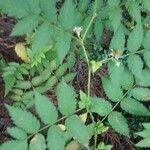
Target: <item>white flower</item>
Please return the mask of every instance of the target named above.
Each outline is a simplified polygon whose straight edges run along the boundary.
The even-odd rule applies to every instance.
[[[80,36],[80,34],[83,29],[82,27],[74,27],[73,32],[75,32],[76,33],[79,38]]]
[[[120,62],[118,61],[116,61],[116,66],[119,67],[120,67]]]

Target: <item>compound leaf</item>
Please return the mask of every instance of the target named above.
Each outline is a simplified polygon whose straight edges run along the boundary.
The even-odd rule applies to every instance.
[[[150,138],[150,130],[148,129],[144,129],[144,130],[136,133],[136,135],[137,135],[144,138]]]
[[[143,125],[145,129],[150,130],[150,123],[144,123],[141,125]]]

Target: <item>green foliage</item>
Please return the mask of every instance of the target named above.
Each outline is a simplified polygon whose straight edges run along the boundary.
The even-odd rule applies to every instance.
[[[144,8],[148,10],[150,13],[150,2],[147,0],[143,0],[142,3]]]
[[[49,26],[48,22],[46,22],[44,23],[38,27],[37,31],[34,36],[34,39],[32,47],[33,51],[36,53],[44,47],[51,42],[52,34],[51,28]]]
[[[104,116],[108,114],[108,112],[110,112],[112,108],[111,104],[104,99],[95,97],[91,98],[91,104],[90,111],[98,114],[101,116]]]
[[[24,3],[24,0],[20,0],[16,5],[16,2],[15,1],[7,0],[2,0],[0,1],[2,12],[4,12],[8,14],[8,15],[14,17],[18,18],[22,18],[28,15],[29,14],[27,8],[26,10],[27,5],[28,4]],[[22,7],[23,6],[25,7]]]
[[[14,123],[14,124],[23,129],[28,133],[34,133],[38,131],[40,127],[39,121],[30,113],[22,110],[22,109],[17,107],[6,105],[6,107]]]
[[[116,1],[112,0],[108,0],[108,4],[110,8],[109,9],[109,19],[112,27],[114,31],[115,32],[116,32],[121,23],[121,19],[122,15],[121,14],[121,10],[119,6],[119,0],[114,0]]]
[[[49,149],[54,150],[61,150],[65,148],[65,139],[64,139],[62,131],[56,126],[53,126],[49,128],[47,136],[48,146]]]
[[[99,18],[95,21],[94,28],[94,34],[96,39],[98,43],[100,42],[100,38],[102,34],[103,30],[103,24],[100,18]]]
[[[7,95],[12,89],[16,81],[16,80],[13,74],[11,75],[12,74],[5,76],[3,76],[3,78],[5,82],[5,95]]]
[[[146,63],[146,64],[150,69],[150,51],[148,51],[143,54],[144,55],[144,59]]]
[[[128,42],[127,47],[130,52],[134,52],[138,50],[141,46],[141,44],[143,40],[143,28],[141,23],[139,23],[139,25],[138,23],[130,34],[128,40]]]
[[[7,131],[9,134],[10,136],[11,134],[11,138],[12,137],[19,140],[23,140],[27,139],[27,135],[25,131],[20,128],[16,127],[10,127],[12,128],[8,127],[7,130]]]
[[[50,20],[50,22],[56,23],[57,19],[56,18],[56,11],[57,11],[55,7],[54,8],[56,1],[57,0],[48,1],[50,0],[43,0],[45,1],[41,0],[40,1],[40,6],[43,13],[43,17],[49,20]]]
[[[47,146],[50,149],[59,150],[64,149],[67,142],[67,141],[73,137],[77,140],[82,144],[88,144],[88,142],[92,135],[91,130],[94,130],[94,126],[90,126],[90,130],[87,127],[81,119],[81,118],[75,115],[72,114],[75,112],[72,112],[71,116],[66,119],[65,122],[66,127],[65,132],[59,125],[58,127],[56,121],[58,116],[58,112],[52,103],[50,99],[49,99],[45,96],[40,95],[38,92],[35,92],[35,108],[36,112],[41,120],[41,122],[47,124],[47,128],[40,128],[40,122],[38,118],[34,115],[26,110],[17,107],[6,105],[6,107],[13,121],[13,122],[16,126],[11,128],[7,128],[8,132],[15,140],[13,140],[7,141],[0,146],[0,149],[10,149],[13,145],[12,149],[16,149],[20,150],[23,149],[27,149],[28,146],[30,150],[41,149],[46,149]],[[47,138],[47,143],[43,134],[39,133],[39,131],[45,130],[43,129],[48,129]],[[72,91],[72,88],[66,85],[66,87],[71,89]],[[66,84],[63,80],[61,84]],[[27,132],[29,136],[28,138],[27,136]],[[70,107],[72,107],[70,102]],[[80,132],[75,132],[78,130]],[[27,143],[28,140],[29,146]]]
[[[126,98],[122,100],[120,104],[122,109],[131,114],[139,116],[150,116],[150,111],[141,103],[134,99],[130,98]]]
[[[136,133],[137,135],[143,138],[143,140],[142,140],[135,145],[142,148],[150,148],[150,123],[143,123],[144,129],[141,131]]]
[[[122,73],[121,85],[123,89],[128,90],[132,88],[134,83],[134,78],[132,74],[127,67],[126,69],[125,67],[123,74]]]
[[[62,62],[64,58],[68,52],[70,48],[70,45],[71,37],[70,33],[67,33],[63,31],[61,31],[59,36],[57,40],[58,40],[56,44],[57,55],[58,57],[59,63],[63,63]]]
[[[88,149],[92,149],[89,144],[91,137],[96,134],[100,134],[106,131],[106,128],[101,127],[101,123],[97,128],[97,120],[102,118],[102,122],[107,118],[106,123],[119,133],[125,136],[130,136],[129,132],[128,123],[126,118],[128,113],[133,116],[149,116],[150,114],[147,103],[150,99],[150,41],[150,24],[149,20],[150,4],[149,0],[129,0],[125,1],[117,0],[79,0],[63,0],[60,4],[55,0],[0,0],[0,9],[2,13],[15,18],[17,22],[12,31],[11,35],[14,36],[26,35],[26,42],[24,45],[24,52],[27,58],[27,61],[20,59],[26,63],[9,63],[4,65],[1,61],[2,71],[2,75],[5,85],[5,96],[8,96],[13,102],[14,106],[5,105],[16,127],[8,128],[8,132],[14,140],[6,142],[0,146],[0,150],[5,150],[13,149],[17,150],[28,149],[44,149],[61,150],[69,147],[68,145],[76,143],[76,146],[83,146]],[[78,77],[80,73],[80,62],[75,65],[77,54],[82,59],[87,62],[88,72],[88,76],[87,91],[83,92],[81,90],[76,92],[73,86],[66,84],[75,78],[76,74],[73,70],[79,69]],[[94,74],[99,72],[99,68],[103,68],[106,65],[108,72],[102,76],[100,75],[105,94],[105,98],[97,97],[92,97],[91,84],[91,77],[95,77]],[[136,134],[144,138],[137,146],[142,147],[149,147],[149,129],[145,124],[145,130]],[[104,143],[95,144],[95,150],[108,149],[113,147],[109,145],[107,147]],[[99,55],[97,60],[89,57],[94,50]],[[26,110],[32,106],[36,109],[34,115]],[[53,94],[56,94],[57,103],[57,107],[52,103],[53,99]],[[86,113],[80,118],[80,109]],[[106,33],[113,33],[108,35],[110,38],[107,43]],[[51,98],[41,95],[48,92]],[[96,113],[98,117],[95,119],[93,113]],[[17,52],[23,53],[20,47]],[[79,98],[79,107],[77,104],[77,97]]]
[[[142,77],[138,78],[136,78],[136,81],[138,85],[145,87],[149,87],[150,85],[150,79],[149,81],[150,77],[149,75],[150,71],[148,68],[144,68],[146,69],[143,69],[142,73]]]
[[[114,50],[118,50],[122,53],[124,51],[125,43],[125,36],[124,31],[122,26],[120,24],[120,26],[114,34],[113,38],[112,39],[110,44],[110,48]]]
[[[127,61],[129,69],[130,69],[133,74],[134,75],[139,78],[141,78],[142,74],[143,65],[143,61],[141,59],[139,55],[133,55],[129,56]]]
[[[111,150],[113,146],[111,145],[105,145],[102,141],[98,146],[98,150]]]
[[[114,129],[121,134],[128,136],[129,136],[129,130],[127,122],[125,117],[120,113],[116,111],[113,111],[108,117],[108,121],[112,127]]]
[[[116,102],[120,101],[123,97],[123,92],[121,88],[117,86],[114,86],[114,85],[111,81],[110,79],[103,77],[102,80],[103,86],[106,94],[108,98],[115,102]]]
[[[23,35],[29,33],[30,33],[38,26],[38,22],[39,18],[38,17],[33,15],[34,16],[29,16],[21,20],[17,23],[13,29],[12,33],[11,34],[12,36]]]
[[[62,8],[61,7],[60,16],[58,18],[60,25],[65,29],[73,29],[73,28],[75,24],[75,20],[76,22],[75,17],[75,7],[72,0],[66,0]]]
[[[66,123],[66,126],[73,137],[80,143],[84,144],[84,145],[88,144],[88,142],[90,138],[89,133],[88,135],[88,131],[86,127],[78,116],[74,115],[75,116],[72,116],[67,119],[65,125]]]
[[[141,21],[140,9],[139,5],[139,1],[133,1],[127,0],[126,5],[126,7],[129,13],[134,20],[138,23],[142,22]]]
[[[34,136],[31,140],[29,145],[29,149],[32,150],[37,150],[37,149],[41,150],[46,149],[45,139],[43,135],[38,133],[39,134],[34,135]]]
[[[58,84],[56,92],[57,94],[59,109],[63,115],[69,115],[73,113],[76,109],[76,100],[75,96],[76,97],[74,89],[66,84],[64,80],[62,80],[60,84]]]
[[[148,30],[147,32],[146,30],[145,36],[143,40],[143,45],[145,49],[150,49],[150,42],[149,44],[150,36],[150,30]]]
[[[146,88],[135,88],[133,89],[132,89],[131,93],[133,97],[140,101],[149,101],[150,99],[150,89]]]
[[[35,92],[35,105],[37,112],[43,123],[48,124],[54,124],[52,123],[56,122],[58,116],[57,111],[55,107],[52,103],[51,100],[44,96],[41,96],[39,93]]]
[[[109,62],[108,65],[108,71],[112,84],[116,86],[117,87],[119,87],[122,79],[122,77],[124,73],[124,67],[121,63],[120,66],[117,66],[115,62]]]
[[[27,145],[27,140],[11,140],[9,141],[8,141],[2,144],[0,148],[0,150],[27,150],[28,144]]]
[[[19,102],[17,103],[23,106],[21,107],[30,107],[34,104],[33,97],[34,94],[33,89],[34,88],[40,93],[44,93],[51,89],[59,82],[58,79],[64,76],[64,81],[68,82],[72,81],[75,77],[77,75],[73,72],[69,71],[71,67],[72,68],[75,63],[75,53],[70,53],[72,54],[68,55],[67,60],[61,66],[57,65],[55,60],[51,61],[45,58],[46,63],[42,61],[38,66],[33,66],[29,64],[25,63],[20,64],[18,63],[10,63],[6,66],[2,68],[3,72],[3,79],[5,83],[5,96],[8,95],[11,100],[13,100],[14,103]]]

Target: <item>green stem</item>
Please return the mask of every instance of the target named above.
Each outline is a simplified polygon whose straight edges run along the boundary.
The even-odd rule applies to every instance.
[[[54,125],[59,123],[69,117],[67,116],[63,116],[62,118],[58,119],[55,123],[51,124],[49,124],[38,130],[38,132],[40,132]],[[72,114],[69,116],[73,116],[71,115],[76,114],[85,109],[79,109],[77,110]],[[34,136],[36,133],[34,133],[30,135],[29,134],[28,139]]]
[[[82,48],[85,56],[88,67],[88,78],[87,91],[88,101],[90,99],[90,95],[91,83],[91,72],[90,61],[88,57],[88,55],[85,48],[83,41],[82,39],[81,44]],[[92,114],[88,109],[87,107],[87,111],[90,115],[91,119],[94,124],[96,124],[96,122],[95,122],[93,114]],[[96,149],[97,141],[97,135],[95,131],[94,138],[94,146]]]
[[[95,11],[88,25],[82,38],[82,42],[84,42],[86,36],[88,32],[88,31],[90,28],[94,20],[97,15]]]
[[[95,4],[93,14],[91,19],[83,35],[82,39],[80,39],[81,43],[81,46],[83,50],[86,60],[88,67],[88,80],[87,89],[87,93],[88,99],[90,99],[90,95],[91,83],[91,73],[90,60],[89,60],[87,52],[84,45],[84,41],[89,30],[94,20],[97,15],[96,12],[97,4],[97,0],[95,2]],[[97,135],[95,131],[94,138],[94,148],[96,148],[97,142]],[[95,122],[93,114],[88,110],[88,107],[87,110],[89,113],[92,121],[95,125],[96,122]]]
[[[121,59],[135,54],[139,54],[150,50],[143,49],[145,50],[140,50],[135,52],[131,52],[126,54],[119,57],[118,59]],[[101,61],[103,64],[108,63],[106,62],[110,62],[109,61],[114,59],[114,57],[109,57],[111,58],[106,58]]]
[[[91,78],[91,72],[90,61],[88,57],[88,54],[87,53],[83,42],[81,42],[81,45],[86,59],[86,62],[88,66],[88,80],[87,89],[87,93],[88,99],[90,96],[90,92]]]
[[[121,56],[120,58],[124,58],[134,54],[139,54],[150,50],[142,49],[144,50],[141,50],[134,52],[129,53]]]
[[[96,11],[97,7],[97,0],[95,0],[95,3],[92,17],[86,29],[82,38],[82,41],[83,43],[85,39],[89,29],[90,29],[91,26],[93,22],[97,15]]]

